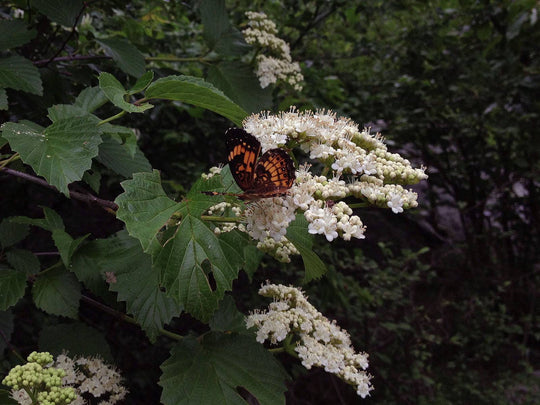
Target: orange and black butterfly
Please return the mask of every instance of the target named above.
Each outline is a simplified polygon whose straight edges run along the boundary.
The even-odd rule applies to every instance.
[[[244,200],[254,200],[262,198],[273,197],[285,194],[291,187],[295,179],[295,171],[293,162],[285,150],[278,148],[268,150],[259,158],[261,150],[261,144],[254,136],[242,129],[232,128],[226,132],[227,157],[230,169],[234,179],[243,192],[235,195]],[[219,193],[206,193],[210,194],[221,194]]]

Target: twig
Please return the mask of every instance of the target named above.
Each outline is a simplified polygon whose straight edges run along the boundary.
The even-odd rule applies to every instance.
[[[68,36],[54,55],[45,63],[44,62],[44,66],[46,66],[53,60],[62,52],[69,41],[72,38],[76,31],[76,27],[81,16],[83,12],[86,8],[88,3],[84,2],[83,1],[83,5],[81,9],[76,17],[70,33]]]
[[[107,209],[108,212],[114,213],[118,208],[117,204],[111,201],[102,199],[90,194],[86,194],[69,190],[70,197],[77,200],[90,203],[95,203]],[[43,179],[32,175],[7,168],[2,168],[0,172],[4,172],[13,176],[18,177],[39,185],[49,188],[53,190],[58,191],[58,189],[54,186],[49,184]]]
[[[70,55],[72,56],[67,56],[38,60],[33,62],[34,65],[46,65],[52,62],[73,61],[81,60],[104,59],[111,59],[111,56],[101,55]]]

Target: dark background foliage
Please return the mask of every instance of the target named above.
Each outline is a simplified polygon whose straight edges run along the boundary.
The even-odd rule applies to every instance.
[[[295,105],[300,108],[329,108],[383,133],[391,149],[428,168],[429,180],[415,187],[420,195],[419,208],[398,216],[375,208],[357,211],[368,227],[367,239],[353,243],[317,241],[316,249],[330,268],[325,278],[304,287],[314,305],[349,331],[356,348],[368,352],[375,390],[365,403],[440,403],[531,404],[540,402],[538,290],[540,283],[539,153],[540,35],[536,1],[309,1],[282,0],[275,2],[227,1],[226,6],[232,26],[241,26],[246,10],[265,11],[291,46],[293,58],[301,62],[306,84],[301,94],[283,86],[241,101],[255,112],[264,100],[272,111]],[[207,78],[211,67],[234,57],[214,54],[204,40],[199,5],[175,1],[89,1],[84,13],[91,15],[96,32],[124,36],[146,56],[207,57],[211,63],[189,60],[174,63],[146,60],[158,77],[178,72]],[[161,170],[171,194],[181,197],[203,170],[224,160],[221,137],[230,122],[202,109],[177,103],[162,103],[146,113],[125,118],[123,124],[139,129],[139,145],[154,168]],[[96,76],[101,71],[113,72],[123,83],[134,82],[109,59],[38,62],[54,57],[98,54],[92,39],[95,33],[59,29],[40,13],[25,15],[37,34],[34,40],[17,51],[39,66],[44,85],[43,98],[9,90],[10,109],[0,112],[1,122],[27,119],[45,125],[46,108],[56,103],[71,103],[81,89],[97,83]],[[158,364],[167,357],[169,342],[164,336],[151,346],[141,331],[82,302],[80,319],[105,333],[114,360],[127,380],[131,391],[129,403],[158,403]],[[0,173],[0,216],[41,216],[40,204],[62,213],[68,232],[75,237],[90,232],[93,238],[107,237],[123,226],[102,211]],[[289,404],[360,403],[352,388],[322,370],[304,370],[294,359],[279,357],[294,378],[287,394]],[[266,302],[253,294],[263,280],[299,284],[303,274],[301,260],[282,266],[266,257],[251,282],[243,274],[235,284],[233,294],[240,310],[246,313]],[[23,353],[35,349],[40,330],[58,320],[35,310],[29,300],[15,307],[14,346]],[[119,177],[96,166],[102,177],[99,197],[112,200],[120,193]],[[203,332],[206,327],[186,315],[174,321],[170,328],[180,333]],[[55,249],[44,231],[26,242],[25,248],[41,252]],[[11,12],[8,4],[0,10],[6,16]],[[26,1],[16,5],[26,10]]]

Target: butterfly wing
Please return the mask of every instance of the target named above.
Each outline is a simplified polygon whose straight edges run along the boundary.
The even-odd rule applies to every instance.
[[[255,172],[256,162],[261,150],[260,142],[252,135],[242,129],[236,128],[231,128],[226,133],[226,137],[227,157],[230,169],[234,179],[240,188],[244,191],[252,188]]]
[[[295,172],[294,165],[290,157],[286,151],[282,149],[277,148],[269,150],[262,155],[257,164],[255,170],[255,176],[252,189],[246,191],[246,193],[251,193],[259,195],[261,197],[267,197],[285,193],[292,185],[295,179]]]

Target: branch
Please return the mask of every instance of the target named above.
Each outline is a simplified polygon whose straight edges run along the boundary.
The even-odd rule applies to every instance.
[[[70,191],[70,197],[77,200],[89,203],[95,203],[105,208],[109,212],[113,213],[119,208],[114,202],[107,200],[101,199],[91,194],[87,194],[75,191]],[[53,190],[58,191],[56,187],[47,183],[44,179],[32,175],[7,168],[2,168],[0,172],[5,172],[13,176],[18,177],[31,182]]]
[[[83,1],[83,5],[81,9],[76,17],[70,33],[68,36],[57,51],[47,62],[42,65],[46,66],[52,61],[62,52],[69,41],[72,38],[76,31],[76,27],[81,16],[83,12],[86,8],[88,3],[84,2]]]
[[[80,56],[75,55],[75,56],[54,57],[52,58],[39,60],[33,62],[33,64],[39,66],[48,64],[52,62],[73,61],[82,60],[105,59],[111,59],[111,56],[99,55],[78,55]]]

